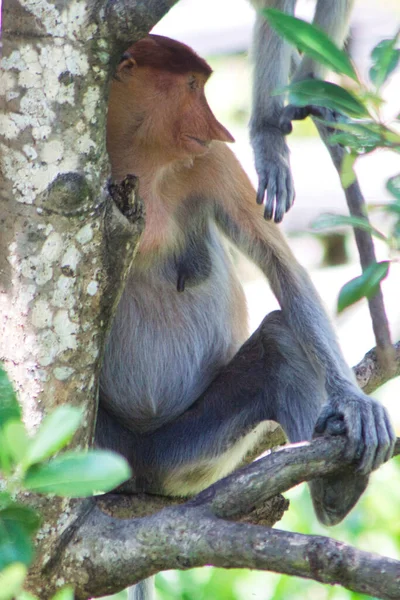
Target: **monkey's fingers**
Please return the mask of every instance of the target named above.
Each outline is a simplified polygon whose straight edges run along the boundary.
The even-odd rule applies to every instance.
[[[290,104],[283,108],[283,110],[280,117],[279,124],[281,130],[284,135],[287,135],[291,133],[293,128],[292,123],[293,120],[303,120],[310,115],[310,106],[301,107]]]
[[[295,192],[294,183],[291,171],[289,169],[286,174],[286,187],[287,191],[286,202],[286,212],[289,211],[289,210],[294,203],[295,197]]]
[[[378,468],[392,456],[395,440],[395,433],[385,411],[384,407],[376,403],[372,408],[372,415],[369,416],[365,429],[365,447],[372,446],[375,441],[377,450],[369,453],[365,452],[357,469],[362,473],[367,473]]]
[[[315,425],[314,429],[314,433],[313,437],[321,436],[328,432],[327,429],[327,424],[335,419],[339,419],[343,420],[343,415],[339,412],[330,404],[325,404],[322,408]]]
[[[276,168],[274,168],[272,173],[269,177],[268,182],[266,197],[264,212],[264,218],[269,221],[274,215],[275,203],[275,199],[277,192],[277,177]],[[277,203],[280,201],[278,197],[276,201]]]
[[[257,204],[264,204],[264,218],[268,220],[272,219],[277,223],[281,222],[286,212],[290,209],[293,204],[295,195],[293,179],[290,171],[274,164],[269,165],[268,175],[260,175],[259,180],[259,185],[257,195]]]
[[[294,198],[294,186],[289,164],[289,152],[282,133],[278,127],[266,123],[252,134],[252,144],[254,149],[256,169],[259,183],[257,194],[257,204],[265,205],[264,218],[268,220],[274,219],[277,223],[281,222],[285,214],[293,204]]]
[[[360,390],[351,390],[344,393],[346,397],[343,401],[343,391],[340,398],[331,398],[330,404],[323,409],[315,427],[316,434],[329,431],[330,421],[334,418],[335,410],[337,410],[337,415],[341,414],[346,431],[347,441],[345,454],[346,459],[356,464],[357,472],[365,475],[378,468],[392,456],[396,438],[395,433],[385,408],[377,402],[367,396]]]
[[[259,184],[258,188],[256,201],[258,205],[262,205],[264,202],[265,191],[267,187],[268,183],[268,176],[266,175],[260,175],[259,178]]]
[[[328,122],[334,123],[344,119],[343,115],[326,107],[314,105],[307,105],[302,107],[289,104],[283,110],[280,117],[279,124],[281,130],[284,135],[286,135],[292,132],[292,121],[297,120],[303,120],[310,116],[318,118]]]
[[[278,179],[276,183],[276,196],[280,200],[276,202],[274,219],[275,223],[281,223],[283,219],[284,215],[287,210],[287,198],[288,192],[286,184],[286,177],[282,180]]]

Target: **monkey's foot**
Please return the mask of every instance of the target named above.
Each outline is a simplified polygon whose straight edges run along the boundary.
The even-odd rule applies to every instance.
[[[365,490],[368,484],[369,476],[358,473],[351,469],[346,470],[346,471],[321,478],[316,479],[309,482],[314,509],[319,521],[325,525],[330,526],[338,524],[350,511],[355,505]]]

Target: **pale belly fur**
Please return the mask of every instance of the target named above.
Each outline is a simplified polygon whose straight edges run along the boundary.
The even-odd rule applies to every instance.
[[[154,429],[179,415],[196,400],[207,387],[221,367],[229,362],[247,336],[247,315],[243,291],[234,271],[230,260],[220,246],[217,253],[213,253],[211,275],[204,281],[191,287],[187,286],[183,292],[177,292],[176,282],[171,275],[151,268],[131,273],[119,305],[107,344],[101,377],[103,401],[111,412],[124,424],[129,424],[129,428],[142,432]]]

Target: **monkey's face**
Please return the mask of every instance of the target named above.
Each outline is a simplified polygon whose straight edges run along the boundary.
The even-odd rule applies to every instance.
[[[143,150],[147,147],[153,156],[160,155],[164,161],[180,159],[204,154],[212,141],[233,142],[234,139],[224,126],[215,118],[206,100],[204,88],[208,76],[193,72],[181,74],[174,73],[150,67],[139,67],[131,58],[120,65],[117,79],[113,83],[113,89],[117,90],[119,111],[123,103],[127,130],[132,131],[136,142],[140,144]],[[111,98],[116,95],[111,93],[110,104],[112,106]]]

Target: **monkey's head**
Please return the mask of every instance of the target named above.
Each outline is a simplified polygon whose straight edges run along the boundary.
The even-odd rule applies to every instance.
[[[233,138],[224,126],[217,121],[208,104],[205,96],[204,87],[212,71],[209,65],[186,45],[162,36],[150,35],[133,45],[124,53],[111,86],[107,130],[107,141],[110,154],[115,131],[124,127],[124,138],[129,146],[130,141],[140,145],[144,152],[147,147],[154,157],[159,156],[166,160],[171,160],[204,154],[212,141],[233,142]]]

